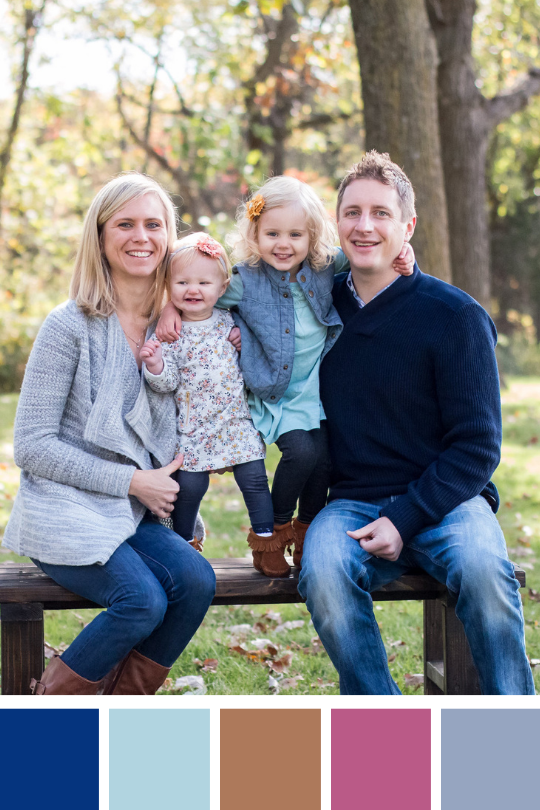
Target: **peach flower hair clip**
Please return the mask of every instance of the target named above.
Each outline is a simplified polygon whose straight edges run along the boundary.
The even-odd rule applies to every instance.
[[[208,234],[199,238],[194,244],[184,245],[171,253],[169,258],[171,259],[178,253],[189,248],[195,247],[202,253],[219,260],[227,273],[227,269],[222,254],[222,246]]]
[[[258,194],[248,202],[246,206],[246,215],[249,220],[253,222],[255,220],[260,216],[265,205],[265,198],[260,194]]]

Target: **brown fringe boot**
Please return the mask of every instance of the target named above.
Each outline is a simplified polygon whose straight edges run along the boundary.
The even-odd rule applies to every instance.
[[[280,526],[275,525],[273,534],[268,537],[257,536],[251,527],[247,539],[252,551],[254,568],[269,577],[287,577],[290,572],[290,567],[284,558],[285,547],[294,539],[291,523]]]
[[[301,562],[302,558],[304,541],[307,530],[311,523],[304,523],[295,518],[291,524],[294,531],[295,540],[294,544],[293,561],[294,566],[301,569]]]

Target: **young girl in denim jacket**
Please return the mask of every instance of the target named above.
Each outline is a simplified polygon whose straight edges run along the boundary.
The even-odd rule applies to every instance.
[[[333,276],[347,267],[348,263],[342,252],[333,247],[337,240],[333,223],[316,193],[308,185],[291,177],[281,176],[269,179],[249,201],[240,207],[237,222],[238,231],[234,241],[234,257],[237,261],[228,289],[218,302],[218,306],[230,308],[241,335],[240,367],[249,392],[248,399],[253,422],[267,444],[276,443],[282,454],[273,481],[274,532],[271,538],[263,538],[250,531],[248,541],[252,549],[254,567],[269,576],[287,576],[290,569],[283,553],[294,544],[293,563],[300,568],[304,538],[310,523],[326,502],[330,470],[325,417],[319,397],[319,368],[322,359],[335,343],[342,329],[341,321],[332,303]],[[168,307],[158,327],[159,335],[170,339],[178,334],[181,326],[178,313]],[[414,263],[412,250],[405,247],[396,261],[396,272],[410,272]],[[298,503],[298,516],[292,519]]]

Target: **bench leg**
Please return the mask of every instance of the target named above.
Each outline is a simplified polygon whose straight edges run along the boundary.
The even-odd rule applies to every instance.
[[[435,695],[445,694],[444,673],[443,634],[443,619],[442,606],[439,600],[425,600],[423,613],[424,621],[424,694]]]
[[[43,605],[39,603],[30,604],[5,604],[1,606],[1,682],[2,694],[18,695],[23,694],[31,694],[29,685],[32,678],[39,680],[44,668],[44,636]]]
[[[425,694],[476,695],[481,694],[477,673],[463,626],[456,615],[454,606],[446,595],[440,599],[424,602],[424,672],[425,676],[424,687]]]

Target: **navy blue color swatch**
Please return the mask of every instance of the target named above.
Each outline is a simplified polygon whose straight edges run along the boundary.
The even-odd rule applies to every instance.
[[[99,810],[99,713],[97,709],[44,709],[0,709],[0,736],[2,752],[0,802],[1,807],[22,810]]]

